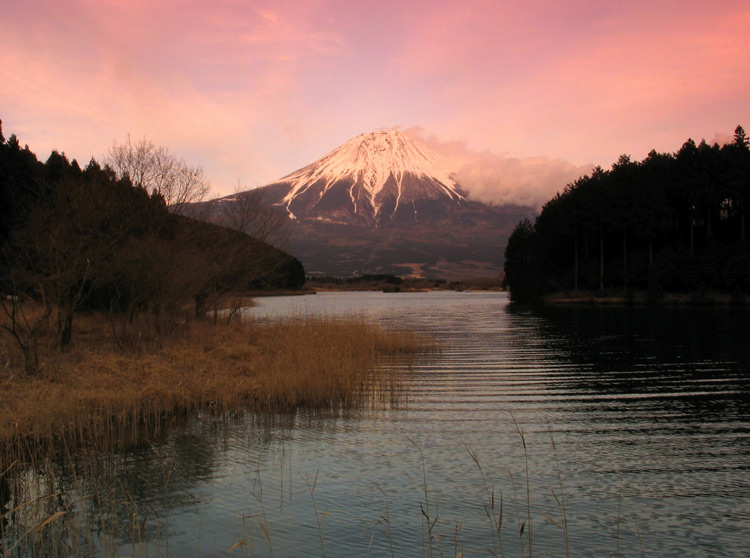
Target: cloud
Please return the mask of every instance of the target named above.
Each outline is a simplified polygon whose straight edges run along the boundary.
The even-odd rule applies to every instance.
[[[443,165],[454,173],[455,180],[468,192],[470,199],[496,205],[513,204],[533,206],[538,209],[558,192],[562,191],[565,186],[591,170],[593,165],[577,166],[566,161],[542,156],[521,158],[498,154],[488,151],[479,152],[469,149],[464,141],[442,141],[434,135],[429,135],[420,127],[412,127],[402,131],[411,137],[429,146],[443,157]]]
[[[734,136],[721,132],[716,132],[713,138],[708,142],[710,145],[717,144],[721,146],[733,143],[734,140]]]
[[[540,204],[583,169],[555,159],[511,157],[507,154],[549,154],[577,164],[590,162],[608,167],[622,152],[642,160],[650,150],[675,151],[689,137],[709,137],[714,130],[728,131],[750,120],[750,34],[750,11],[745,0],[708,3],[697,0],[667,0],[655,3],[516,3],[473,0],[463,3],[383,0],[379,3],[282,0],[183,2],[177,10],[173,0],[77,0],[69,4],[44,0],[5,3],[0,31],[8,47],[0,50],[0,108],[6,128],[43,157],[54,147],[84,162],[129,133],[167,146],[193,164],[201,164],[217,189],[229,194],[239,178],[243,184],[263,184],[289,173],[357,134],[398,123],[419,124],[442,138],[463,138],[492,152],[471,151],[466,144],[432,140],[455,160],[450,166],[475,198],[501,203],[508,199]]]

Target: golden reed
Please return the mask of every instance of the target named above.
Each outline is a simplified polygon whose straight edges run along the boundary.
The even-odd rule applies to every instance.
[[[113,432],[135,431],[142,425],[155,424],[171,416],[198,410],[221,412],[251,410],[272,412],[302,407],[323,408],[352,408],[376,397],[391,397],[403,388],[403,367],[388,365],[388,358],[405,358],[429,347],[429,343],[412,332],[389,330],[356,318],[308,318],[277,322],[240,322],[215,324],[210,320],[188,320],[167,326],[148,316],[132,322],[111,322],[106,315],[86,315],[77,319],[74,343],[69,352],[61,353],[55,348],[53,331],[46,332],[39,341],[39,371],[31,375],[24,373],[23,359],[10,335],[0,335],[0,441],[7,450],[0,462],[19,456],[21,446],[39,448],[62,441],[72,445],[102,436],[112,439]]]

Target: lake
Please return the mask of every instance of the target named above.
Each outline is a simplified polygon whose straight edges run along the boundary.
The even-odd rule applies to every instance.
[[[246,314],[247,319],[265,320],[304,315],[353,315],[425,332],[439,342],[441,349],[416,361],[409,375],[408,390],[402,400],[346,413],[300,412],[282,415],[194,416],[166,430],[160,439],[115,455],[93,457],[78,471],[60,471],[54,491],[76,501],[86,533],[65,533],[85,553],[125,556],[523,556],[657,556],[746,556],[750,515],[750,312],[738,307],[556,307],[533,309],[512,306],[504,293],[424,293],[322,293],[314,296],[261,298]]]

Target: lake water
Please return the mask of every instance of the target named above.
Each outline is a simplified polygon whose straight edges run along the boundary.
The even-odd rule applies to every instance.
[[[379,406],[342,415],[303,412],[278,416],[237,416],[220,421],[199,415],[170,430],[161,441],[96,463],[66,485],[80,496],[80,509],[93,534],[83,547],[122,556],[523,556],[622,556],[748,556],[750,547],[750,312],[734,308],[559,307],[536,310],[511,306],[503,293],[324,293],[313,296],[264,298],[247,313],[251,319],[276,319],[291,315],[350,314],[423,331],[440,341],[440,351],[418,360],[410,376],[408,396],[397,405]],[[107,537],[114,527],[123,534],[120,538]]]

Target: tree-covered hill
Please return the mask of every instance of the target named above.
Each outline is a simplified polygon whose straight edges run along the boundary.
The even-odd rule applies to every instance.
[[[96,309],[132,315],[145,312],[162,315],[170,314],[190,301],[199,315],[227,293],[268,287],[293,288],[304,284],[304,269],[295,258],[241,232],[191,219],[171,211],[161,193],[133,185],[128,175],[118,176],[111,168],[102,166],[92,159],[85,168],[55,151],[42,163],[28,147],[22,148],[14,135],[5,140],[0,127],[0,293],[2,308],[10,319],[9,334],[19,336],[31,326],[21,318],[19,304],[25,299],[33,299],[57,324],[59,346],[63,347],[70,342],[72,319],[77,310]]]
[[[535,222],[525,220],[518,224],[508,241],[505,264],[506,282],[515,301],[533,301],[551,292],[564,290],[645,289],[655,298],[662,292],[698,292],[708,289],[737,293],[750,293],[750,252],[748,242],[747,206],[750,202],[750,151],[745,131],[738,125],[732,143],[722,146],[689,140],[674,154],[652,152],[640,163],[623,154],[609,171],[598,167],[589,175],[581,177],[545,204]]]

